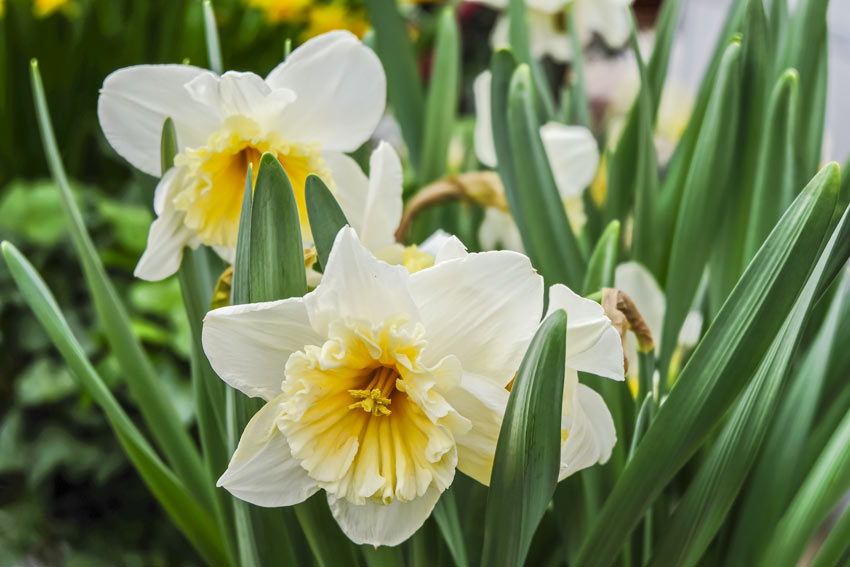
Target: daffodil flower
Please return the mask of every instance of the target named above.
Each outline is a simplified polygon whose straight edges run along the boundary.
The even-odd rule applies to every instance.
[[[346,180],[331,167],[341,153],[354,150],[368,139],[384,112],[387,82],[377,56],[349,32],[339,31],[322,35],[300,46],[264,79],[252,73],[228,72],[221,76],[189,65],[144,65],[122,69],[107,76],[101,91],[98,112],[102,129],[113,148],[137,168],[151,175],[160,176],[160,137],[163,121],[170,116],[174,122],[179,145],[174,167],[165,172],[156,190],[154,206],[158,218],[152,223],[147,248],[136,269],[136,276],[150,280],[163,279],[178,270],[184,246],[211,245],[224,259],[233,260],[247,168],[251,164],[256,177],[260,156],[267,151],[276,155],[293,185],[305,244],[311,239],[304,198],[304,183],[310,172],[320,175],[333,191]]]
[[[396,232],[402,219],[403,207],[403,169],[398,155],[391,145],[381,141],[370,157],[370,175],[368,179],[354,159],[341,154],[329,159],[330,166],[345,177],[346,182],[338,187],[337,200],[352,228],[356,230],[363,245],[379,259],[391,264],[404,265],[411,273],[434,265],[437,256],[446,245],[444,256],[458,250],[465,250],[462,244],[442,230],[437,231],[419,246],[414,245],[404,246],[396,241]]]
[[[578,230],[584,223],[584,209],[580,198],[583,191],[594,180],[600,159],[597,143],[590,131],[583,126],[568,126],[553,121],[540,127],[540,134],[554,178],[574,230]],[[497,161],[493,137],[490,97],[492,74],[486,70],[476,78],[473,86],[476,110],[474,140],[476,155],[481,163],[490,167],[496,167]],[[509,249],[522,250],[518,231],[508,211],[488,207],[479,234],[483,247],[492,248],[498,244]]]
[[[357,544],[397,545],[414,533],[430,514],[441,493],[452,484],[456,469],[487,485],[512,380],[542,316],[543,282],[524,255],[508,251],[468,254],[461,250],[437,259],[435,266],[415,272],[377,260],[363,245],[352,227],[339,232],[320,285],[302,298],[221,308],[206,315],[203,336],[204,351],[221,379],[246,394],[267,401],[246,427],[229,467],[217,482],[237,497],[260,506],[287,506],[297,504],[323,488],[332,512],[343,531]],[[615,376],[622,371],[622,347],[610,322],[578,298],[553,288],[550,309],[565,307],[569,310],[567,387],[565,397],[563,476],[605,458],[614,440],[610,417],[600,398],[576,383],[575,370],[587,370]]]
[[[570,7],[570,17],[575,17],[580,43],[583,47],[591,43],[594,33],[598,34],[609,48],[619,48],[627,42],[631,30],[630,7],[633,0],[526,0],[527,11],[526,15],[531,52],[534,57],[542,57],[547,55],[559,62],[568,62],[572,57],[572,50],[564,15],[566,8]],[[509,46],[509,21],[505,14],[498,19],[491,36],[491,43],[494,48]],[[483,3],[499,9],[506,9],[509,0],[483,0]]]
[[[666,308],[666,300],[663,292],[653,276],[644,266],[637,262],[627,262],[618,265],[615,271],[615,280],[614,287],[623,291],[633,300],[650,331],[656,345],[660,345]],[[694,347],[699,341],[703,324],[703,317],[701,311],[693,310],[688,314],[678,337],[678,345],[683,348]],[[637,342],[633,334],[629,333],[626,339],[626,353],[630,362],[629,367],[629,379],[634,389],[636,385],[638,366],[637,362],[638,351]]]
[[[511,252],[489,252],[446,261],[416,273],[379,261],[361,244],[353,228],[344,228],[338,235],[320,285],[302,298],[221,308],[206,315],[203,334],[204,350],[220,378],[247,395],[268,401],[247,426],[229,467],[217,483],[239,498],[261,506],[289,506],[297,503],[324,488],[334,516],[348,537],[358,543],[396,546],[421,526],[458,469],[482,482],[488,482],[500,424],[509,393],[506,389],[541,318],[543,283],[524,256]]]

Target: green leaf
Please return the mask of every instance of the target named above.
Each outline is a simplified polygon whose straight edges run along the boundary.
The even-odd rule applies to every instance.
[[[785,71],[775,86],[770,98],[758,159],[758,163],[752,197],[751,210],[745,244],[745,258],[748,262],[755,254],[759,247],[795,196],[796,184],[794,149],[796,143],[795,132],[798,80],[797,72],[790,69]]]
[[[779,412],[776,421],[772,420],[793,357],[812,311],[820,283],[841,231],[835,230],[818,263],[759,368],[734,408],[730,417],[672,516],[659,548],[651,565],[696,565],[724,522],[741,489],[766,435],[782,429],[789,434],[782,438],[779,449],[787,442],[800,454],[807,430],[806,417],[810,420],[820,391],[816,384],[810,384],[815,391],[814,396],[806,396],[807,391],[786,392],[785,401],[791,401],[792,412]],[[847,293],[836,296],[825,325],[830,343],[838,322]],[[774,478],[787,478],[797,459],[796,455],[790,460],[769,460]],[[762,500],[759,515],[751,518],[757,526],[775,526],[775,520],[765,514],[770,502]],[[741,518],[737,529],[751,536],[753,527]],[[802,415],[798,410],[807,397],[809,416]],[[781,500],[782,491],[770,492],[769,500]],[[806,386],[818,378],[806,372],[805,377]],[[817,357],[822,369],[829,358],[828,351],[825,357]],[[755,541],[749,537],[744,545],[755,548]],[[746,560],[732,564],[752,564],[751,560]],[[758,487],[758,479],[754,478],[751,486]],[[780,475],[775,474],[777,470],[785,471]]]
[[[825,124],[827,68],[827,30],[826,19],[829,0],[801,0],[797,5],[788,27],[782,51],[781,68],[796,68],[800,75],[800,91],[798,116],[806,116],[805,120],[800,121],[798,132],[797,154],[798,158],[798,180],[806,178],[817,171],[821,154],[821,146]]]
[[[331,515],[325,494],[318,493],[294,507],[295,512],[314,559],[320,567],[333,567],[343,565],[357,565],[356,548],[343,534]]]
[[[203,0],[203,14],[204,28],[209,68],[216,74],[221,75],[223,71],[222,55],[219,38],[213,6],[211,0]]]
[[[763,145],[764,111],[770,93],[766,75],[772,67],[772,58],[768,51],[768,26],[762,0],[747,0],[747,10],[743,34],[740,81],[738,99],[739,108],[736,129],[727,131],[726,136],[732,131],[731,140],[727,139],[723,143],[732,148],[730,163],[731,172],[728,181],[729,188],[719,194],[722,211],[720,226],[715,228],[712,245],[713,252],[709,265],[709,314],[715,314],[739,278],[751,257],[745,258],[742,244],[745,240],[750,222],[750,208],[760,149]],[[806,180],[801,180],[795,191],[803,186]],[[791,203],[790,198],[779,214]],[[722,177],[716,182],[724,183]],[[732,125],[726,124],[727,129]]]
[[[520,65],[514,73],[509,89],[507,110],[510,156],[499,155],[501,142],[496,147],[499,160],[512,159],[516,175],[516,185],[511,185],[504,179],[506,192],[511,194],[508,204],[518,204],[518,209],[511,209],[515,218],[521,217],[522,221],[518,223],[526,250],[533,263],[549,283],[561,282],[574,289],[579,289],[583,281],[586,265],[575,236],[569,224],[559,191],[556,185],[539,132],[540,126],[534,104],[534,89],[528,65]],[[504,132],[494,130],[494,136]]]
[[[573,123],[568,119],[572,117],[577,124],[591,128],[591,111],[585,88],[584,57],[580,34],[580,28],[577,17],[573,17],[574,4],[568,4],[564,9],[564,17],[568,19],[569,25],[569,36],[571,51],[570,71],[572,79],[568,92],[569,96],[567,103],[562,105],[562,112],[568,111],[566,123]]]
[[[719,70],[730,41],[734,38],[740,27],[749,4],[746,0],[732,3],[723,28],[720,33],[715,49],[702,81],[687,127],[670,161],[662,184],[658,215],[657,238],[662,242],[672,242],[672,237],[686,179],[689,174],[701,128],[714,90]],[[657,275],[662,286],[666,287],[668,267],[666,263],[669,258],[662,257],[663,263]]]
[[[455,12],[453,6],[446,6],[441,13],[437,25],[437,31],[433,70],[426,100],[424,129],[423,152],[418,179],[421,184],[428,184],[445,174],[449,147],[457,113],[458,98],[460,93],[461,59],[460,33],[455,17]]]
[[[414,169],[419,171],[421,166],[420,159],[422,154],[425,108],[423,91],[412,44],[408,35],[406,24],[400,13],[396,0],[365,0],[370,22],[375,34],[375,49],[386,71],[389,102],[400,125],[405,142],[409,150]]]
[[[811,563],[812,567],[832,567],[839,564],[841,559],[847,552],[850,547],[850,506],[847,506],[841,514],[838,520],[831,528],[829,534]]]
[[[168,117],[163,123],[160,146],[161,164],[161,175],[165,174],[167,170],[173,166],[173,161],[179,150],[176,131],[172,118]]]
[[[832,302],[823,324],[797,372],[791,379],[778,405],[776,416],[768,433],[737,515],[736,529],[729,544],[729,559],[735,564],[754,564],[766,544],[782,514],[806,472],[799,467],[807,447],[833,354],[837,330],[850,314],[850,289],[846,272],[844,280]],[[785,471],[780,475],[775,474],[777,470]]]
[[[817,175],[788,210],[747,269],[688,362],[604,506],[597,523],[585,540],[575,564],[583,566],[609,565],[633,528],[673,476],[690,458],[721,419],[748,381],[740,378],[751,376],[782,325],[786,316],[808,278],[812,265],[820,252],[831,224],[837,198],[839,179],[838,166],[830,163]]]
[[[233,276],[231,291],[231,305],[251,303],[251,243],[253,208],[253,165],[249,164],[247,170],[237,237],[237,246],[235,254]]]
[[[558,310],[544,320],[531,342],[518,371],[507,406],[496,449],[484,523],[484,539],[482,565],[495,566],[523,565],[535,532],[554,493],[559,473],[561,416],[564,376],[567,316],[563,310]]]
[[[598,241],[589,261],[583,288],[585,296],[593,293],[605,287],[613,287],[615,273],[618,257],[618,248],[620,236],[620,222],[614,219],[608,225]]]
[[[306,205],[307,211],[314,242],[316,249],[320,268],[324,270],[330,253],[339,230],[348,224],[347,220],[336,199],[324,182],[317,175],[309,175],[305,183]]]
[[[262,156],[255,186],[251,213],[250,266],[250,298],[252,303],[304,296],[307,290],[301,230],[295,197],[288,178],[282,166],[273,154],[267,153]]]
[[[207,563],[218,565],[228,563],[228,556],[222,541],[222,536],[205,506],[201,505],[191,491],[164,465],[111,393],[86,357],[83,349],[72,333],[54,298],[37,272],[15,247],[7,242],[2,242],[2,252],[10,272],[24,298],[65,360],[72,373],[104,413],[117,438],[135,467],[151,491],[177,526]]]
[[[454,563],[458,567],[465,567],[469,565],[466,549],[466,545],[463,535],[454,495],[454,491],[451,488],[443,493],[434,510],[433,515],[445,542],[449,549]]]
[[[667,301],[660,348],[659,367],[664,381],[680,330],[690,309],[706,264],[714,246],[714,232],[721,219],[724,201],[728,193],[721,190],[729,185],[728,175],[724,175],[730,168],[735,147],[729,140],[728,132],[734,132],[737,121],[741,83],[741,43],[733,40],[725,52],[711,99],[695,150],[696,159],[690,164],[690,170],[685,182],[674,233],[669,261],[670,271],[665,288]]]
[[[656,271],[661,254],[660,243],[655,232],[655,219],[659,189],[659,183],[653,131],[655,110],[648,75],[641,56],[637,38],[636,24],[632,18],[631,44],[638,64],[641,86],[631,114],[636,122],[633,138],[622,140],[625,144],[621,146],[610,156],[609,167],[609,180],[617,180],[620,196],[629,185],[627,179],[635,184],[630,196],[634,198],[635,204],[634,232],[632,246],[632,257]]]
[[[72,242],[77,252],[91,296],[111,349],[120,363],[132,396],[137,403],[145,423],[150,430],[157,445],[179,477],[200,500],[207,509],[212,510],[212,489],[206,482],[207,476],[197,449],[166,391],[160,387],[160,379],[132,330],[128,313],[107,276],[72,195],[51,124],[37,63],[34,59],[31,64],[31,80],[37,116],[44,148],[51,173],[57,185],[67,220]]]
[[[508,30],[510,46],[517,59],[521,63],[528,65],[535,87],[535,107],[547,120],[555,116],[555,104],[545,74],[539,61],[532,56],[530,45],[529,30],[527,23],[527,11],[525,5],[525,0],[508,0],[507,13],[509,24]]]
[[[646,69],[647,83],[651,88],[650,96],[653,106],[653,117],[656,118],[661,99],[664,84],[668,69],[675,33],[677,29],[678,17],[681,10],[682,0],[668,0],[663,2],[655,26],[655,38],[651,55]]]
[[[764,565],[796,564],[805,550],[806,546],[830,512],[850,488],[850,413],[847,413],[797,493],[790,506],[773,532],[773,536],[759,564]]]

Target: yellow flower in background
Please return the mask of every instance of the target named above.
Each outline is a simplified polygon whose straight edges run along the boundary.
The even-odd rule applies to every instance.
[[[245,0],[245,4],[251,7],[261,10],[267,20],[272,23],[278,23],[296,20],[302,21],[307,8],[311,5],[312,0]]]
[[[33,12],[36,17],[40,18],[44,18],[49,16],[56,12],[69,6],[72,4],[71,0],[34,0],[33,7]]]
[[[349,31],[361,39],[369,29],[369,24],[363,11],[351,8],[339,2],[333,2],[328,4],[314,3],[309,11],[307,20],[308,24],[302,35],[302,40],[306,40],[311,38],[334,30],[343,29]]]

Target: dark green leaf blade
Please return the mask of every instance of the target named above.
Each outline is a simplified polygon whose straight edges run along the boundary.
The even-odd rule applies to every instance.
[[[602,510],[599,520],[585,541],[576,562],[583,566],[610,565],[628,535],[667,483],[699,447],[747,383],[739,377],[752,375],[807,280],[814,262],[820,252],[831,224],[837,199],[839,176],[837,164],[829,164],[816,176],[785,214],[749,266],[688,362]]]
[[[344,213],[330,190],[322,180],[317,175],[309,175],[305,185],[306,205],[312,234],[318,257],[318,263],[323,271],[339,230],[348,224]]]
[[[545,319],[535,335],[521,363],[508,403],[497,446],[487,503],[482,565],[497,566],[511,566],[523,564],[535,531],[554,492],[558,477],[560,454],[560,436],[566,341],[566,313],[560,309]]]
[[[267,153],[262,156],[256,182],[251,213],[250,272],[251,302],[270,301],[301,296],[307,291],[301,228],[293,190],[284,169],[274,155]]]

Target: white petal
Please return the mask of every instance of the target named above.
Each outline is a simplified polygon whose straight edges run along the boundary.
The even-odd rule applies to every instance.
[[[496,447],[509,396],[507,389],[494,383],[489,379],[469,373],[464,373],[460,386],[446,393],[449,403],[464,417],[472,421],[472,429],[455,438],[458,454],[458,470],[485,485],[489,484]]]
[[[305,296],[304,300],[313,328],[325,334],[331,322],[338,319],[349,318],[375,322],[385,321],[393,317],[404,316],[413,324],[419,321],[419,313],[408,290],[409,273],[403,266],[392,266],[375,258],[360,242],[354,230],[346,226],[338,234],[328,260],[321,284],[311,293]]]
[[[148,281],[156,281],[161,280],[175,273],[179,269],[182,258],[183,248],[194,238],[194,232],[187,228],[183,221],[185,215],[167,204],[168,197],[177,189],[182,181],[182,169],[172,167],[158,183],[155,195],[155,206],[157,199],[161,201],[157,218],[151,225],[149,232],[147,246],[134,271],[135,276]]]
[[[332,175],[336,190],[336,199],[349,223],[359,234],[364,225],[365,204],[369,195],[369,179],[354,159],[341,152],[323,152],[323,158]]]
[[[590,388],[582,384],[578,384],[575,394],[572,415],[566,418],[569,422],[567,439],[561,445],[561,464],[559,478],[561,480],[580,470],[598,463],[602,464],[607,461],[616,442],[616,432],[611,414],[601,396]]]
[[[161,175],[160,143],[163,124],[166,118],[171,117],[175,126],[179,148],[203,146],[208,135],[215,131],[220,123],[219,115],[208,107],[197,102],[185,88],[187,83],[202,75],[216,77],[211,72],[187,65],[141,65],[117,70],[109,75],[104,81],[98,101],[98,116],[101,127],[111,146],[123,157],[133,165],[144,172],[157,177]]]
[[[435,256],[435,265],[449,260],[465,258],[468,255],[467,248],[456,236],[452,235],[444,241],[438,250]],[[424,242],[422,248],[424,249],[428,242],[433,236]]]
[[[624,361],[622,344],[618,333],[600,305],[594,301],[581,297],[562,284],[550,286],[548,314],[558,309],[565,309],[567,316],[566,367],[617,380],[624,380]]]
[[[647,324],[652,334],[655,344],[661,344],[662,327],[666,304],[665,297],[661,289],[650,272],[640,264],[636,262],[627,262],[617,266],[615,273],[615,288],[622,290],[632,299],[641,315]]]
[[[246,427],[227,469],[217,482],[217,486],[223,487],[237,498],[256,505],[266,507],[292,506],[305,500],[317,491],[318,487],[315,482],[291,455],[289,446],[284,435],[280,432],[275,423],[277,418],[283,414],[282,395],[268,403],[255,414]]]
[[[306,345],[321,345],[325,340],[312,330],[302,298],[291,298],[272,302],[238,305],[220,308],[209,312],[204,319],[202,339],[205,353],[215,371],[226,383],[251,397],[261,397],[268,400],[280,395],[286,361],[293,352],[303,350]]]
[[[494,143],[492,126],[491,105],[491,93],[492,75],[490,71],[484,71],[476,77],[473,85],[476,113],[476,120],[474,132],[474,143],[476,155],[481,163],[489,167],[497,167],[497,158]]]
[[[560,24],[557,15],[545,10],[530,10],[527,17],[532,56],[536,58],[540,58],[548,55],[558,62],[564,63],[569,61],[572,56],[571,43],[566,29]]]
[[[287,125],[287,139],[299,142],[319,142],[323,149],[347,152],[353,151],[366,141],[375,129],[384,111],[386,102],[386,79],[379,58],[352,34],[345,31],[333,31],[309,40],[292,52],[288,58],[268,75],[266,82],[273,88],[286,88],[296,92],[297,99],[286,108],[283,119]]]
[[[691,311],[687,316],[679,335],[678,341],[680,345],[687,347],[694,347],[699,341],[704,321],[701,311]]]
[[[554,122],[549,122],[540,128],[540,133],[555,180],[562,198],[565,199],[579,195],[594,179],[599,163],[599,153],[597,143],[591,132],[586,128],[579,126],[568,126]]]
[[[513,377],[529,342],[539,324],[542,308],[543,279],[534,271],[527,257],[514,252],[500,251],[472,254],[460,259],[447,261],[411,275],[410,290],[420,310],[428,343],[422,354],[426,363],[436,363],[444,356],[453,354],[461,361],[464,371],[482,375],[505,387]]]
[[[395,243],[395,232],[402,218],[403,171],[399,157],[389,144],[382,141],[372,155],[370,161],[369,191],[364,206],[363,223],[358,233],[364,246],[373,251],[381,250]]]
[[[337,499],[329,494],[328,501],[332,513],[343,532],[356,544],[396,546],[408,539],[420,528],[431,513],[441,494],[437,488],[430,487],[423,496],[408,502],[402,502],[397,499],[388,505],[376,504],[368,500],[364,505],[353,504],[344,499]]]
[[[495,207],[487,207],[485,211],[484,218],[479,228],[479,240],[483,249],[488,250],[504,249],[524,253],[524,248],[519,230],[510,213]]]
[[[614,48],[622,47],[628,41],[631,30],[631,17],[628,2],[606,0],[580,1],[578,8],[581,25],[591,31],[597,32],[608,46]]]
[[[186,88],[197,101],[218,111],[223,118],[234,115],[250,116],[263,126],[275,121],[286,106],[297,97],[292,90],[283,88],[273,89],[259,76],[253,73],[228,71],[220,77],[210,74],[200,75],[187,84]]]

